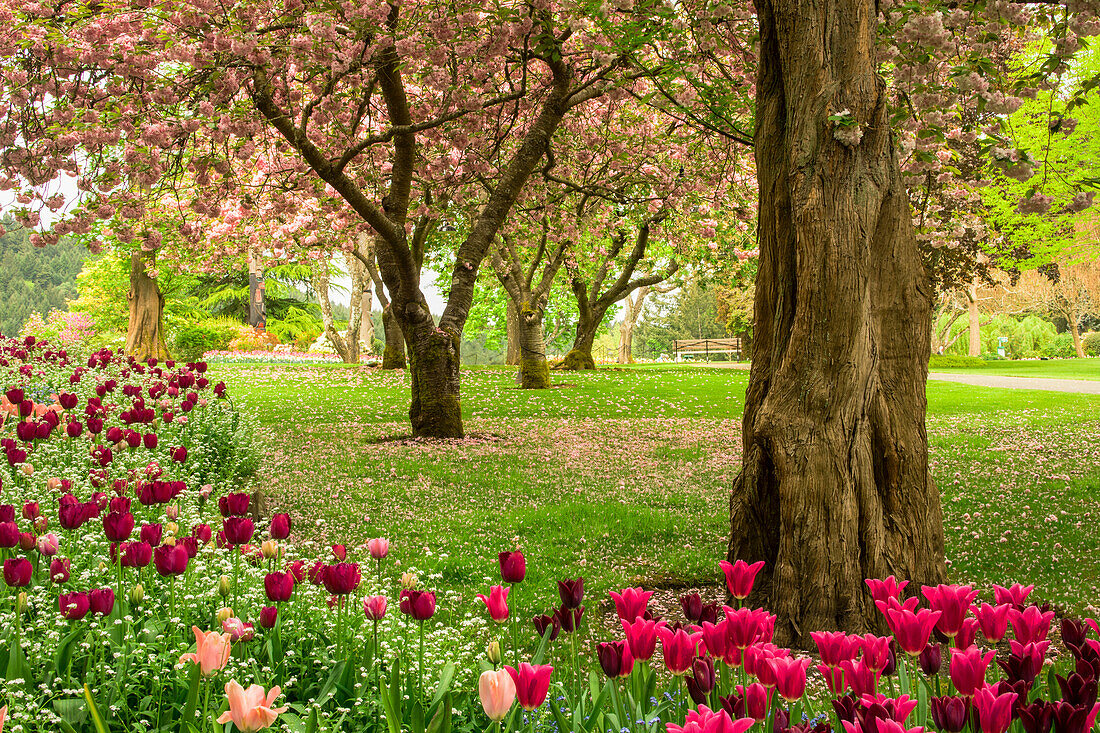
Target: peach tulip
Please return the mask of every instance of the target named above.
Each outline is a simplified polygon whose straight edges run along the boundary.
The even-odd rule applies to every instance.
[[[495,722],[499,722],[506,716],[516,697],[516,689],[514,681],[506,669],[484,671],[479,678],[479,693],[481,702],[486,715]]]
[[[180,664],[189,661],[199,665],[202,676],[208,676],[225,667],[230,656],[231,646],[231,638],[229,633],[221,634],[215,631],[203,632],[196,626],[192,626],[196,639],[196,652],[182,655],[180,659]]]
[[[3,707],[0,707],[0,733],[3,733],[4,723],[7,716],[8,706],[4,705]]]
[[[244,733],[253,733],[267,728],[273,724],[279,714],[286,711],[288,707],[272,708],[273,703],[280,693],[280,688],[276,685],[265,695],[264,689],[260,685],[254,684],[245,689],[234,679],[224,685],[229,704],[229,710],[221,715],[216,721],[221,724],[232,721],[236,729]]]

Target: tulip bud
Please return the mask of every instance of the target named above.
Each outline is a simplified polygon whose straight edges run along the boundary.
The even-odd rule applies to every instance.
[[[24,463],[21,470],[25,476],[29,477],[34,475],[35,469],[33,465],[29,463]]]
[[[234,618],[234,612],[232,608],[228,607],[224,607],[219,609],[216,615],[217,623],[220,625],[230,618]]]
[[[169,505],[165,507],[165,511],[167,518],[173,522],[179,518],[179,507],[176,505]]]
[[[144,599],[144,587],[139,583],[132,588],[129,595],[129,599],[132,606],[139,606]]]
[[[487,645],[486,654],[489,662],[495,666],[500,664],[502,660],[502,653],[499,641],[493,640]]]
[[[261,545],[261,553],[265,559],[271,559],[277,557],[279,553],[279,544],[274,540],[270,539],[264,541]]]
[[[227,575],[221,575],[219,579],[218,592],[223,597],[227,597],[231,591],[231,585],[230,580]]]
[[[28,603],[28,597],[26,591],[20,591],[17,597],[16,608],[17,614],[21,614],[26,610]]]
[[[416,588],[418,580],[415,574],[408,572],[404,572],[401,576],[400,581],[402,589],[407,590],[412,590]]]
[[[41,534],[45,532],[49,525],[49,521],[47,517],[43,515],[40,515],[33,520],[33,525],[36,531]]]
[[[52,477],[47,479],[46,486],[51,491],[56,491],[60,488],[61,484],[61,479],[57,477]]]

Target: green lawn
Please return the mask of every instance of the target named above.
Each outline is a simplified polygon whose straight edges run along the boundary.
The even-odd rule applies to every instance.
[[[1084,380],[1100,380],[1100,358],[1074,359],[1028,360],[1013,361],[1013,360],[987,362],[982,368],[932,368],[938,372],[976,374],[996,376],[1033,377]]]
[[[463,370],[463,401],[468,439],[444,445],[407,440],[408,374],[342,368],[218,365],[211,370],[229,383],[235,400],[256,417],[265,454],[259,478],[263,490],[298,519],[298,533],[324,542],[360,543],[377,534],[391,537],[398,564],[415,566],[430,585],[474,593],[496,578],[496,552],[518,546],[528,555],[529,579],[522,592],[548,606],[556,579],[583,575],[601,600],[609,589],[633,582],[666,589],[668,600],[683,586],[715,588],[726,540],[728,491],[740,462],[740,418],[748,372],[720,368],[603,369],[595,373],[553,374],[558,388],[534,393],[514,388],[514,369],[486,368]],[[952,577],[984,586],[1018,580],[1037,583],[1043,597],[1082,610],[1100,603],[1100,561],[1091,529],[1100,515],[1100,397],[1044,392],[997,390],[934,382],[928,387],[933,471],[942,490]]]

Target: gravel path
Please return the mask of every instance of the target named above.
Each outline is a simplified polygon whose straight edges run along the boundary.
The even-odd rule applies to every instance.
[[[1091,394],[1100,394],[1100,381],[1024,377],[992,376],[969,374],[959,374],[931,372],[927,378],[934,380],[948,381],[985,387],[1023,389]]]

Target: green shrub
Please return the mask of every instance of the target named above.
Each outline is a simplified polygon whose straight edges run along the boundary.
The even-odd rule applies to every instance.
[[[223,319],[210,319],[201,321],[187,325],[177,331],[174,343],[174,355],[182,361],[191,362],[200,360],[205,352],[216,350],[225,350],[229,343],[239,334],[239,324],[228,322]]]
[[[983,368],[986,364],[985,358],[977,357],[950,355],[932,355],[929,364],[929,369],[956,368]]]
[[[1085,334],[1083,337],[1083,346],[1086,354],[1090,356],[1100,356],[1100,331],[1094,331]]]
[[[1067,333],[1057,334],[1055,339],[1045,344],[1041,350],[1042,355],[1052,358],[1072,358],[1077,356],[1074,346],[1071,334]]]

